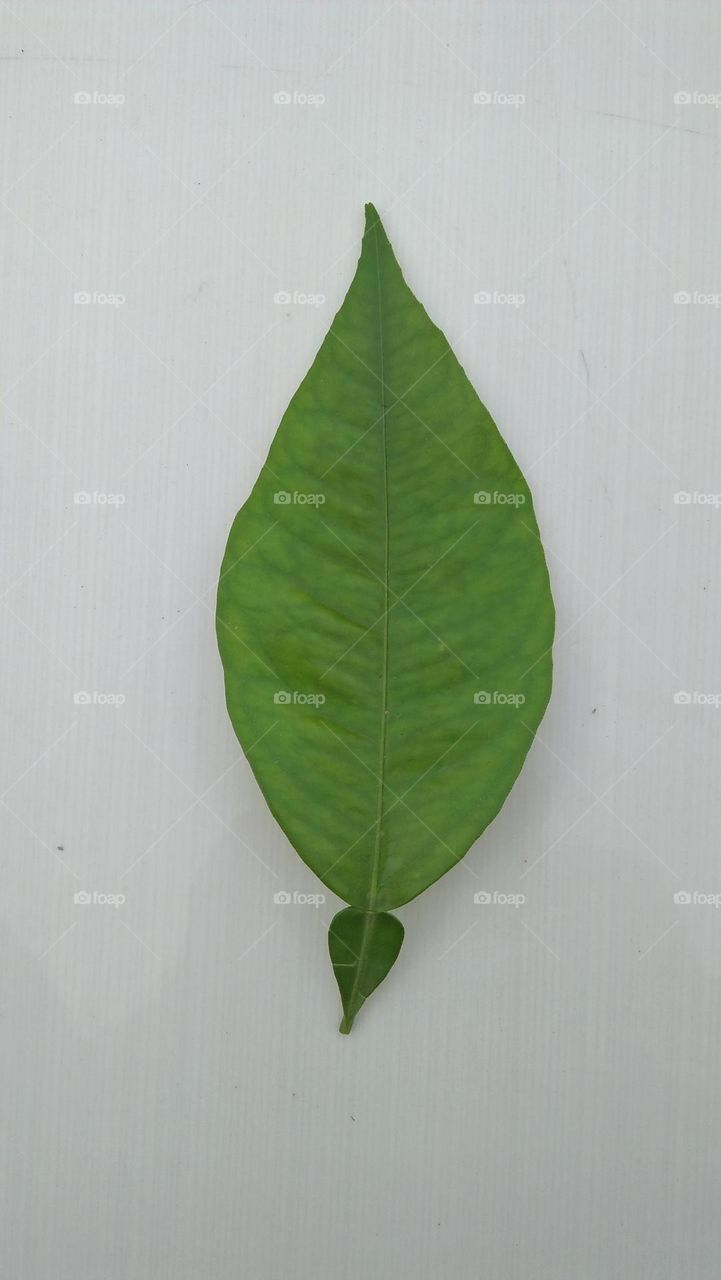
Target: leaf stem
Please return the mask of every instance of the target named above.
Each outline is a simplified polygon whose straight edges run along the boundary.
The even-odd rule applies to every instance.
[[[349,1034],[351,1030],[356,1015],[364,1001],[364,995],[359,1002],[358,997],[361,979],[364,975],[364,967],[367,955],[369,938],[372,931],[372,913],[366,912],[364,918],[360,945],[356,961],[355,974],[345,1013],[340,1023],[339,1030],[342,1034]]]

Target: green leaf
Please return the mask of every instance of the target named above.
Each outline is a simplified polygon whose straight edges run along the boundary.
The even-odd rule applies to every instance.
[[[271,810],[300,856],[332,891],[361,913],[384,913],[411,900],[457,863],[500,809],[521,767],[550,696],[554,609],[530,492],[514,459],[445,339],[406,284],[377,213],[368,204],[360,262],[347,295],[306,377],[290,402],[253,490],[232,526],[219,582],[217,628],[230,718]],[[388,924],[370,927],[353,981],[365,996],[386,973],[375,951],[390,955]]]
[[[395,961],[402,945],[404,930],[400,921],[390,913],[365,911],[349,906],[334,917],[329,930],[329,949],[334,971],[341,995],[344,1014],[340,1027],[341,1033],[349,1033],[355,1017],[365,1000],[385,977]]]

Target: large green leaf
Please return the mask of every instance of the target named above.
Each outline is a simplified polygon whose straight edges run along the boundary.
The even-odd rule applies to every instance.
[[[360,261],[352,285],[305,379],[290,402],[253,491],[232,525],[219,583],[217,622],[229,714],[271,810],[296,850],[331,890],[366,916],[403,905],[455,865],[498,812],[517,776],[549,699],[554,610],[529,488],[499,432],[441,333],[406,284],[376,211],[368,204]],[[364,973],[355,973],[356,993],[371,991],[391,966],[400,946],[386,948],[388,963],[380,976],[373,940],[389,933],[364,921]]]

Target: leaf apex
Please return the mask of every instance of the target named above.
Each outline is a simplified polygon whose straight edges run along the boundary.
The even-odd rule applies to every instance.
[[[383,226],[379,215],[375,207],[372,203],[368,202],[365,205],[365,233],[369,232],[372,228],[378,225]]]

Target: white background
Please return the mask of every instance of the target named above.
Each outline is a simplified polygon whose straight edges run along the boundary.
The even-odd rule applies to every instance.
[[[719,335],[721,276],[718,107],[721,13],[714,2],[387,3],[26,3],[2,6],[2,595],[2,950],[0,954],[5,1252],[2,1272],[19,1280],[396,1280],[611,1280],[710,1280],[719,1273],[721,911],[699,896],[721,894],[717,811],[720,710],[697,697],[719,691],[719,508],[673,495],[721,492]],[[214,587],[230,521],[250,489],[285,406],[308,367],[355,270],[365,199],[376,203],[410,284],[447,335],[533,486],[559,613],[555,692],[537,742],[505,809],[461,867],[401,912],[407,937],[399,963],[346,1038],[338,1035],[339,1002],[326,951],[326,925],[339,904],[275,906],[273,893],[321,891],[272,820],[227,721],[213,626]],[[325,294],[322,306],[274,304],[276,291]],[[477,892],[525,895],[522,906],[473,904]],[[524,294],[523,305],[474,303],[474,293]],[[125,895],[122,905],[74,903],[79,892]],[[76,492],[122,496],[123,503],[74,503]]]

